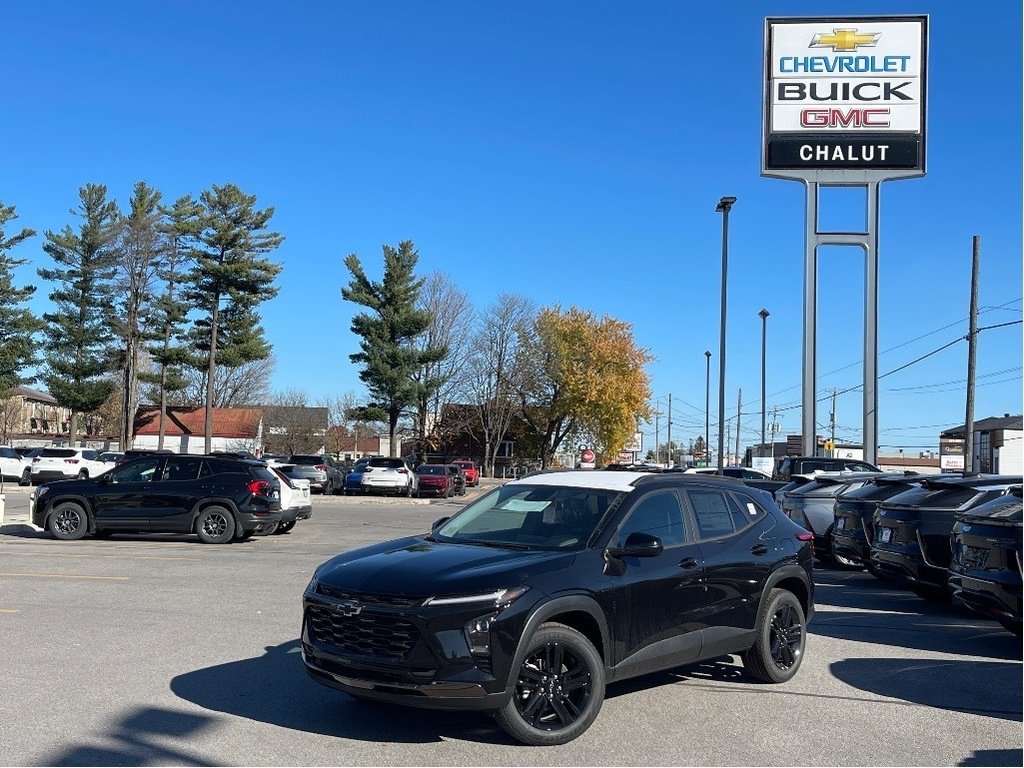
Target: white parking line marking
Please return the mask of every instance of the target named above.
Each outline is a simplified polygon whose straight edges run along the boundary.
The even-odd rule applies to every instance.
[[[58,574],[34,573],[21,573],[9,572],[7,573],[0,573],[0,578],[4,577],[13,578],[46,578],[61,579],[102,580],[129,581],[130,577],[114,576],[76,575]]]

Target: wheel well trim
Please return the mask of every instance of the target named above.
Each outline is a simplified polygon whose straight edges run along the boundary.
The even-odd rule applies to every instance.
[[[802,584],[805,592],[804,596],[796,595],[801,601],[806,614],[813,603],[813,591],[808,575],[802,566],[794,564],[786,564],[773,571],[766,580],[762,599],[769,594],[771,590],[784,581],[797,580]]]
[[[545,602],[536,607],[528,618],[518,641],[506,684],[504,700],[507,701],[512,696],[517,678],[517,672],[526,656],[528,642],[539,626],[553,617],[566,613],[585,613],[596,622],[601,639],[601,646],[598,650],[606,671],[609,669],[608,656],[610,648],[610,637],[606,619],[600,606],[594,598],[583,594],[561,596]]]

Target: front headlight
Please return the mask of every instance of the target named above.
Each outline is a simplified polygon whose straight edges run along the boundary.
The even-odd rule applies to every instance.
[[[528,587],[522,586],[497,590],[492,592],[462,596],[442,597],[430,597],[422,604],[426,606],[463,605],[478,603],[491,604],[496,607],[502,608],[508,605],[527,591]]]

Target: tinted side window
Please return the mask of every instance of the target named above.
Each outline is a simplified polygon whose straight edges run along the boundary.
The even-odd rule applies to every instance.
[[[619,545],[624,544],[629,534],[636,532],[642,532],[658,537],[665,548],[684,543],[686,538],[681,509],[677,495],[673,490],[653,493],[641,500],[631,512],[620,528],[618,538]]]
[[[734,532],[733,515],[723,493],[716,491],[689,490],[688,494],[697,524],[699,535],[703,538],[717,538],[730,535]]]
[[[179,481],[193,481],[198,479],[203,461],[202,459],[191,457],[174,457],[168,459],[163,474],[163,480],[172,482]]]
[[[151,458],[149,459],[142,459],[124,464],[112,470],[107,475],[113,483],[126,483],[151,482],[154,478],[157,467],[160,462],[160,458]]]
[[[83,450],[82,455],[83,459],[90,460],[96,460],[98,453],[94,450]]]
[[[739,531],[760,520],[766,513],[756,504],[748,498],[741,495],[736,495],[728,494],[727,499],[735,530]]]
[[[6,448],[0,448],[0,457],[5,458],[20,458],[19,455],[13,449],[4,447]]]

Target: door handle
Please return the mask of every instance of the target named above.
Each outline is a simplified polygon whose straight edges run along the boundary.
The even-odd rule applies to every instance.
[[[752,554],[757,555],[765,555],[768,551],[768,547],[762,543],[758,543],[753,546],[750,550]]]
[[[679,562],[679,567],[686,569],[690,569],[698,567],[698,562],[696,558],[691,557],[687,557]]]

